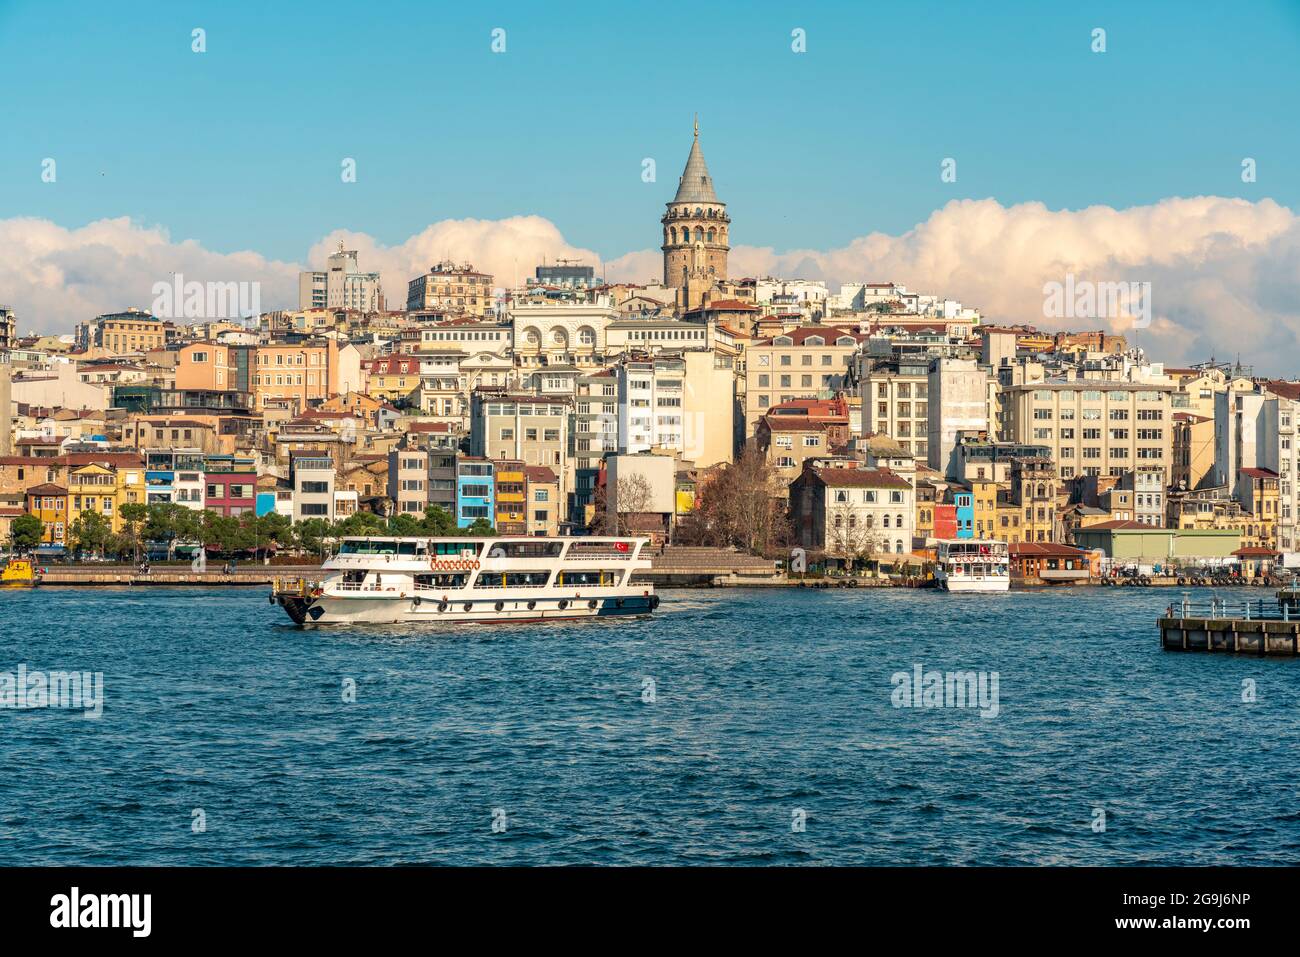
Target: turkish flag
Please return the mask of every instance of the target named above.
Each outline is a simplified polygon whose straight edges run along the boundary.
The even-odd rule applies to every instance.
[[[629,544],[625,542],[615,542],[614,545],[614,549],[619,552],[627,552],[629,549]]]

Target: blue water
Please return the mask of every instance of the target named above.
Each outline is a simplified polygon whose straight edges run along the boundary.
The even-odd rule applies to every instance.
[[[65,710],[0,711],[0,864],[814,864],[1284,864],[1300,855],[1300,781],[1297,776],[1300,661],[1160,651],[1153,621],[1174,591],[1119,588],[969,597],[903,590],[669,591],[655,620],[412,632],[396,628],[301,631],[261,591],[48,588],[0,595],[0,668],[103,671],[107,701],[99,721]],[[985,719],[975,709],[893,707],[891,674],[923,668],[999,673],[999,714]],[[1242,702],[1243,679],[1254,679],[1256,702]],[[356,702],[343,701],[344,679],[356,682]],[[1097,807],[1106,811],[1105,832],[1092,830]],[[806,831],[791,829],[797,808],[806,813]],[[646,677],[654,680],[654,702],[643,701]],[[504,814],[505,831],[493,832],[494,809]]]

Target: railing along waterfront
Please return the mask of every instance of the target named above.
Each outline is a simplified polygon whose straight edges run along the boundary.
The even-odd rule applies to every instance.
[[[1231,600],[1219,598],[1194,600],[1185,598],[1170,604],[1167,617],[1222,620],[1233,619],[1247,620],[1300,621],[1300,613],[1293,614],[1289,603],[1266,599],[1246,600]]]

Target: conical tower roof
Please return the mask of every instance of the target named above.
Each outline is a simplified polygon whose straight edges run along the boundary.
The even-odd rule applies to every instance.
[[[695,126],[694,138],[685,168],[679,182],[679,187],[673,201],[675,203],[718,203],[712,180],[700,147],[698,121]]]

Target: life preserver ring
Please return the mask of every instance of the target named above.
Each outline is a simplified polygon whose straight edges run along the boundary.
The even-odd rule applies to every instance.
[[[446,612],[449,606],[447,601],[443,600],[438,606],[438,612]]]
[[[413,598],[413,606],[418,607],[422,604],[422,598],[418,595]]]
[[[593,599],[588,601],[588,607],[591,609],[595,609],[598,604],[597,600]]]
[[[528,611],[534,610],[537,604],[535,600],[530,600],[527,604]]]
[[[463,611],[468,612],[472,610],[473,604],[472,602],[465,602],[463,606]]]
[[[561,599],[558,604],[559,609],[563,610],[568,608],[569,602],[567,599]]]
[[[496,611],[499,612],[504,609],[504,601],[497,601],[494,606]]]

